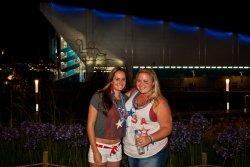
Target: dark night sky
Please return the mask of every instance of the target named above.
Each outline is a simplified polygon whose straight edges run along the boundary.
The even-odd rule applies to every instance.
[[[5,53],[1,60],[5,63],[9,63],[14,62],[12,63],[25,62],[33,62],[38,63],[42,59],[47,59],[48,51],[48,40],[49,24],[45,18],[41,13],[39,9],[39,2],[27,3],[16,3],[15,1],[15,5],[10,3],[1,5],[1,13],[0,17],[1,21],[0,42],[0,49],[5,51]]]
[[[222,4],[214,3],[211,1],[203,1],[199,4],[190,4],[190,1],[175,1],[175,4],[167,2],[163,0],[146,1],[118,0],[55,0],[58,2],[69,5],[75,5],[91,9],[93,8],[113,12],[124,13],[130,15],[135,15],[155,19],[162,19],[166,21],[172,21],[178,23],[210,28],[223,31],[228,31],[250,35],[249,15],[245,8],[248,6],[241,3],[226,3]],[[1,60],[8,62],[39,62],[42,58],[45,62],[48,58],[48,36],[50,28],[49,23],[39,10],[39,2],[20,2],[9,2],[6,4],[0,6],[1,31],[0,32],[0,49],[5,49],[5,54]],[[50,0],[41,0],[44,2],[50,2]]]

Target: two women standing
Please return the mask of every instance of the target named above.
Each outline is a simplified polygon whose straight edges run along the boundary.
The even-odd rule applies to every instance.
[[[142,167],[149,166],[160,167],[165,165],[168,154],[168,136],[171,132],[172,128],[172,120],[171,111],[167,101],[161,94],[159,82],[155,72],[151,69],[143,69],[138,72],[135,79],[136,85],[136,89],[133,89],[126,94],[131,97],[127,100],[127,96],[121,93],[126,84],[126,76],[124,71],[120,68],[114,68],[109,75],[106,86],[101,90],[94,94],[90,102],[87,129],[90,143],[89,158],[90,166],[120,166],[120,161],[122,157],[121,138],[123,137],[124,152],[128,157],[130,167]],[[145,154],[138,154],[137,150],[137,146],[145,147]],[[139,131],[140,137],[135,140],[134,136],[135,131]]]

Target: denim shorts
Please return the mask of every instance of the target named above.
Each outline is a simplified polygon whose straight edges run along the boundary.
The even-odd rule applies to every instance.
[[[161,151],[154,155],[146,158],[135,158],[128,156],[129,166],[130,167],[164,167],[166,166],[166,162],[169,154],[169,149],[167,146],[165,149],[164,147]]]
[[[97,147],[102,157],[102,163],[110,162],[114,162],[121,161],[122,157],[122,146],[120,142],[116,144],[105,144],[97,142],[95,143],[98,145]],[[94,157],[93,152],[90,145],[88,156],[88,160],[90,163],[94,163]]]

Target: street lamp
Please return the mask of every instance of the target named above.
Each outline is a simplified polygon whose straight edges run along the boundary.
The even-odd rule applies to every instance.
[[[35,108],[36,108],[35,112],[36,110],[35,116],[36,114],[36,121],[38,121],[38,117],[39,105],[39,93],[38,95],[39,91],[38,87],[39,81],[37,78],[35,81],[35,91],[36,103]]]
[[[7,78],[9,82],[10,86],[10,126],[12,129],[13,123],[13,110],[12,112],[13,108],[13,81],[15,78],[14,73],[10,74]]]
[[[227,99],[227,108],[226,106],[227,110],[227,114],[229,111],[229,105],[230,107],[229,102],[229,87],[230,79],[226,79],[225,82],[226,80],[226,85]]]
[[[230,79],[226,79],[226,92],[230,91],[229,90],[229,87]]]
[[[3,51],[5,50],[1,50],[1,62],[0,63],[3,64],[3,56],[5,52]]]

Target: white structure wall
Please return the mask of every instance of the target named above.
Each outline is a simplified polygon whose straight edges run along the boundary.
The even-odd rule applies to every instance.
[[[85,64],[92,69],[95,65],[116,66],[122,66],[126,65],[127,67],[152,65],[161,66],[161,65],[174,66],[250,66],[250,43],[240,41],[237,34],[225,32],[222,36],[212,34],[210,30],[204,27],[198,28],[194,27],[184,31],[175,27],[173,23],[164,22],[160,23],[152,24],[148,22],[141,24],[141,20],[134,16],[120,15],[114,15],[98,11],[81,8],[65,8],[61,11],[57,4],[41,3],[40,8],[42,12],[60,35],[65,39],[80,57],[86,56],[86,52],[93,52],[92,55],[96,55],[99,51],[106,56],[100,55],[96,60],[90,60]],[[76,12],[74,9],[78,9]],[[97,50],[92,49],[97,48]]]

